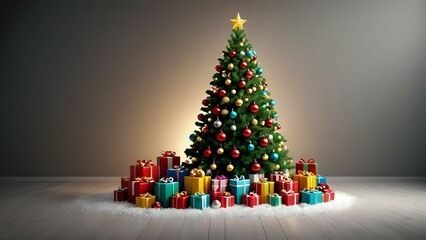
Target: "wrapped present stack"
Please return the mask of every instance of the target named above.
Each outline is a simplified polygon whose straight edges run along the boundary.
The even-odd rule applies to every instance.
[[[294,172],[287,171],[270,173],[268,180],[264,174],[256,173],[249,174],[246,179],[245,175],[235,176],[230,179],[223,175],[212,177],[206,175],[204,170],[198,168],[188,169],[181,165],[179,156],[175,156],[174,152],[169,151],[156,159],[160,160],[164,156],[173,155],[173,157],[162,160],[161,167],[149,160],[137,160],[135,165],[130,166],[130,177],[121,177],[118,189],[114,191],[114,201],[127,201],[141,208],[174,208],[181,209],[192,208],[201,210],[211,207],[231,208],[236,204],[253,208],[262,204],[268,204],[275,207],[286,206],[292,206],[304,203],[311,205],[335,200],[335,192],[329,188],[325,176],[319,175],[319,165],[313,158],[306,161],[302,159],[296,163]],[[158,177],[164,173],[164,177]]]

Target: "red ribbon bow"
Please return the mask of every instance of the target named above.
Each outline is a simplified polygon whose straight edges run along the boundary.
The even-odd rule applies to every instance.
[[[160,153],[164,156],[175,156],[176,152],[172,151],[163,151]]]
[[[226,176],[222,175],[221,176],[217,176],[216,175],[215,180],[226,180],[227,179]]]
[[[314,159],[310,159],[306,161],[302,158],[299,160],[299,163],[313,163],[316,161]]]

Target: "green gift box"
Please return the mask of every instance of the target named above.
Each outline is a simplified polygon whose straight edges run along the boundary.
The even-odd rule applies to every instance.
[[[202,210],[208,208],[210,204],[210,195],[208,194],[200,193],[198,192],[190,196],[190,204],[191,208],[194,208]]]
[[[268,197],[268,203],[272,206],[281,206],[282,204],[282,196],[279,195],[275,193],[273,194],[269,194]]]
[[[250,185],[250,181],[249,179],[245,179],[244,176],[239,176],[241,177],[235,176],[234,179],[229,179],[229,190],[231,193],[231,194],[235,196],[235,204],[242,204],[242,198],[244,194],[248,194],[249,193]]]
[[[170,197],[174,195],[175,193],[179,191],[179,183],[177,182],[172,182],[173,180],[172,178],[168,178],[172,180],[171,181],[160,179],[160,182],[156,182],[155,185],[155,195],[158,201],[162,202],[162,207],[166,208],[169,207],[170,203]]]
[[[306,190],[301,193],[301,202],[306,203],[312,205],[320,203],[322,203],[322,192],[317,190]]]

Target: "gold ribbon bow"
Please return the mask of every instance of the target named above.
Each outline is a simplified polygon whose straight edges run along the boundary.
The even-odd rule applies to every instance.
[[[205,193],[201,192],[197,192],[193,194],[199,196],[205,195]]]
[[[292,190],[286,191],[288,190],[283,189],[280,191],[286,194],[290,194],[295,192]]]
[[[149,197],[150,196],[152,195],[149,193],[143,193],[145,194],[140,194],[140,197],[145,198]]]
[[[232,194],[229,192],[224,192],[224,196],[230,196]]]
[[[183,192],[178,193],[180,192],[176,192],[175,195],[177,197],[179,197],[187,195],[187,192],[185,191],[181,191]]]
[[[204,177],[205,175],[205,174],[204,170],[195,168],[190,171],[190,176],[195,177]]]
[[[306,176],[310,176],[315,175],[311,172],[306,171],[298,170],[298,174],[301,175]]]
[[[263,177],[259,179],[258,182],[261,183],[267,183],[268,179]]]

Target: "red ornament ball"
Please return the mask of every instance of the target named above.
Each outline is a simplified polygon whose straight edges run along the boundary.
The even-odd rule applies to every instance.
[[[231,157],[234,158],[238,158],[240,155],[240,151],[237,149],[233,149],[231,152]]]
[[[243,128],[242,135],[247,138],[251,136],[252,132],[250,128],[245,128],[244,130]]]
[[[197,117],[199,121],[203,121],[204,119],[204,115],[200,113],[200,115],[199,113]]]
[[[226,90],[222,89],[218,91],[218,95],[221,97],[225,97],[226,95]]]
[[[241,62],[240,62],[239,66],[242,70],[243,69],[247,68],[247,64],[248,66],[247,62],[243,61]]]
[[[268,127],[272,127],[273,126],[273,122],[272,119],[267,118],[269,119],[265,120],[265,125]]]
[[[216,137],[217,141],[222,142],[224,142],[226,139],[226,134],[222,132],[221,132],[219,133],[218,133]]]
[[[218,107],[214,107],[212,110],[212,114],[217,115],[219,115],[221,111],[222,110]]]
[[[251,104],[249,108],[252,113],[257,113],[259,110],[259,106],[257,104],[253,103],[254,104]]]
[[[157,208],[158,209],[162,207],[162,206],[161,202],[157,201],[152,204],[152,208]]]
[[[202,101],[202,105],[207,106],[208,104],[208,103],[207,99],[203,99]]]
[[[251,168],[252,172],[256,173],[260,171],[261,169],[261,165],[256,161],[252,163]]]
[[[202,133],[208,133],[209,132],[209,128],[206,126],[204,126],[202,131],[204,132]]]
[[[269,144],[269,140],[266,138],[264,137],[259,140],[259,144],[263,147],[265,147]]]
[[[253,76],[254,75],[252,71],[251,70],[247,70],[246,74],[245,75],[247,79],[251,79]]]
[[[229,52],[229,57],[233,58],[234,57],[235,57],[237,53],[236,52],[235,50],[231,50],[233,51]]]
[[[253,61],[257,59],[257,56],[255,55],[253,55],[252,58]]]
[[[246,82],[244,80],[240,80],[238,84],[239,87],[241,88],[245,88],[246,86]]]
[[[281,124],[280,126],[279,124],[277,127],[278,130],[282,128]]]
[[[203,153],[204,156],[206,157],[210,157],[212,155],[212,151],[210,149],[206,149]]]
[[[216,65],[215,70],[220,73],[222,70],[220,65]]]

